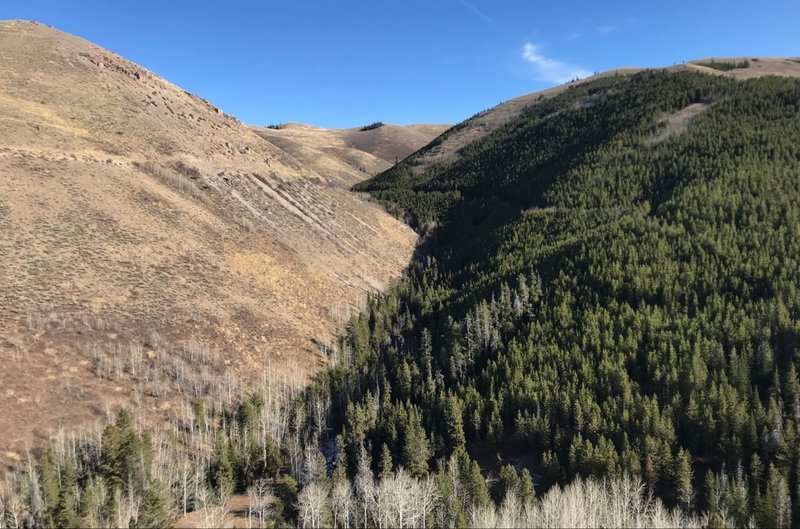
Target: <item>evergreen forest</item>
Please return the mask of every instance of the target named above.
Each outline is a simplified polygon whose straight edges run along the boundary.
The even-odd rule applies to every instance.
[[[741,81],[694,73],[647,72],[570,86],[564,93],[538,102],[505,127],[463,149],[453,162],[416,172],[417,154],[355,189],[369,192],[409,218],[427,239],[404,282],[385,298],[373,300],[369,313],[351,324],[346,339],[347,361],[324,379],[339,412],[334,415],[351,471],[361,445],[369,446],[374,462],[384,458],[420,474],[462,448],[478,460],[496,452],[528,465],[537,493],[579,477],[641,476],[648,489],[668,504],[690,512],[704,510],[735,525],[785,526],[800,519],[800,411],[799,346],[800,285],[800,82],[775,76]],[[681,124],[675,117],[691,105],[704,109]]]

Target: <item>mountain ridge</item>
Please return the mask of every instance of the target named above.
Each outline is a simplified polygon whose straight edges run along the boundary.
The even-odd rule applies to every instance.
[[[529,107],[543,100],[554,97],[572,87],[609,77],[624,75],[632,75],[644,71],[664,71],[672,73],[691,71],[740,79],[746,79],[768,75],[775,75],[789,77],[800,77],[800,58],[740,57],[717,57],[700,59],[663,67],[619,67],[597,73],[591,76],[538,91],[518,96],[478,113],[449,129],[433,142],[422,149],[423,152],[415,153],[415,164],[413,169],[416,175],[422,173],[438,163],[448,163],[458,156],[458,151],[473,142],[477,141],[516,118]],[[712,69],[708,64],[729,65],[734,66],[727,70]]]

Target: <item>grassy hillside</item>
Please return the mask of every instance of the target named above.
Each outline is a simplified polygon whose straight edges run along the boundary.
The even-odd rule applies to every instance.
[[[376,122],[359,128],[345,129],[326,129],[298,123],[291,123],[268,127],[250,127],[254,132],[293,157],[303,167],[325,176],[340,186],[348,188],[354,184],[388,169],[394,164],[424,146],[448,128],[448,125],[426,125],[422,124],[401,126]]]
[[[319,385],[330,389],[346,455],[353,473],[361,444],[368,446],[376,463],[390,453],[392,463],[422,474],[440,458],[454,454],[462,444],[489,469],[510,462],[529,469],[540,491],[580,476],[640,475],[656,495],[691,512],[701,508],[740,526],[752,515],[760,525],[785,525],[797,510],[800,476],[798,338],[800,227],[800,81],[769,76],[745,81],[693,73],[645,72],[584,83],[530,106],[520,117],[462,150],[457,160],[415,172],[415,161],[425,150],[355,189],[372,193],[428,235],[427,244],[403,283],[386,299],[373,301],[370,315],[352,324],[345,343],[346,362]]]
[[[74,431],[104,416],[107,408],[134,406],[157,424],[194,398],[213,398],[251,384],[266,367],[303,378],[326,365],[318,344],[331,342],[368,293],[387,288],[400,276],[414,250],[416,234],[378,207],[351,194],[333,174],[316,172],[219,109],[124,58],[87,41],[35,22],[0,21],[0,54],[3,64],[0,80],[0,286],[0,410],[0,466],[24,461],[26,449],[39,447],[60,426]]]

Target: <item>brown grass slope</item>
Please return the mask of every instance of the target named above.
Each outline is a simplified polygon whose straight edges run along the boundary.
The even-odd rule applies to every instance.
[[[319,172],[324,172],[338,178],[347,187],[387,169],[393,165],[397,160],[401,160],[426,145],[450,127],[449,125],[433,125],[423,124],[400,126],[388,124],[367,130],[354,129],[326,129],[298,123],[286,123],[279,129],[251,127],[256,133],[295,157],[305,165]]]
[[[0,22],[0,411],[0,456],[14,458],[51,427],[73,428],[120,403],[152,410],[154,417],[186,399],[202,398],[268,368],[301,376],[325,364],[316,342],[328,341],[353,308],[360,306],[367,292],[383,289],[401,273],[413,250],[416,236],[404,225],[343,189],[337,177],[314,171],[207,102],[184,91],[143,68],[86,41],[33,22]]]
[[[424,172],[433,164],[448,162],[459,155],[459,151],[469,144],[485,136],[501,127],[519,115],[529,106],[541,100],[552,97],[562,92],[575,83],[568,83],[541,91],[524,95],[510,100],[488,110],[479,113],[448,132],[446,138],[424,148],[415,161],[413,170],[418,173]],[[800,77],[800,58],[735,57],[701,59],[662,69],[674,72],[689,70],[715,75],[729,76],[738,79],[746,79],[768,75]],[[603,72],[576,82],[581,83],[604,77],[616,75],[632,75],[645,69],[637,67],[624,67]],[[719,63],[743,63],[747,62],[748,66],[725,71],[712,68],[704,65],[714,62]]]

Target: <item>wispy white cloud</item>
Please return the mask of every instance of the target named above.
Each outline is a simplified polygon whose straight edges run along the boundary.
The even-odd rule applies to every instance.
[[[467,0],[458,0],[461,4],[475,15],[487,22],[498,27],[499,23],[479,9],[477,7]]]
[[[550,83],[556,83],[560,84],[576,78],[583,78],[591,75],[591,72],[579,66],[567,63],[542,55],[537,45],[529,42],[526,42],[522,49],[521,55],[522,59],[531,65],[535,76],[538,80]]]
[[[617,26],[609,25],[600,25],[595,28],[596,32],[602,35],[608,34],[617,30]]]
[[[578,32],[574,32],[566,35],[565,38],[567,40],[575,40],[581,37],[582,35],[582,33]]]

